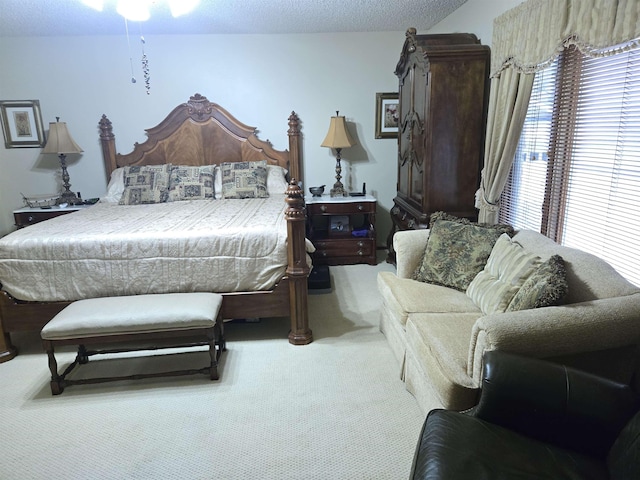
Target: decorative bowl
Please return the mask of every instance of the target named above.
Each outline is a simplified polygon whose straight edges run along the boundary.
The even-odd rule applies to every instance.
[[[25,205],[30,208],[50,208],[56,205],[61,195],[56,194],[34,195],[26,195],[22,194]]]
[[[319,197],[323,195],[325,185],[321,185],[323,186],[314,187],[310,187],[309,190],[313,197]]]

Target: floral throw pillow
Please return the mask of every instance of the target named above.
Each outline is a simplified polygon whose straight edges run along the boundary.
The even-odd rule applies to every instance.
[[[214,166],[178,166],[174,165],[171,169],[169,184],[169,201],[193,200],[198,199],[214,199]]]
[[[139,166],[133,166],[125,167],[123,172],[124,192],[119,203],[125,205],[142,204],[165,203],[168,199],[168,191],[170,164],[163,165]]]
[[[260,161],[248,162],[222,163],[220,166],[222,186],[222,198],[227,199],[260,198],[264,198],[268,197],[267,184],[267,165],[265,160]]]
[[[446,286],[465,292],[470,283],[486,264],[494,245],[501,234],[506,233],[513,236],[513,228],[508,225],[492,225],[476,224],[464,219],[460,219],[443,214],[432,218],[430,232],[423,257],[412,278],[423,282]]]
[[[556,305],[568,294],[568,285],[564,260],[560,255],[554,255],[546,261],[542,263],[532,275],[525,282],[513,298],[505,311],[514,311]]]

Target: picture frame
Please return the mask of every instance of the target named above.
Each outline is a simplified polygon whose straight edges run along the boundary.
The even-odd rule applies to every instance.
[[[45,142],[42,118],[40,108],[40,104],[38,100],[13,100],[9,101],[0,101],[0,114],[5,143],[5,148],[40,148],[44,146]]]
[[[397,138],[399,127],[399,96],[397,92],[386,92],[382,93],[376,93],[376,126],[375,139],[388,138]]]
[[[331,215],[329,223],[329,236],[350,236],[351,230],[350,219],[348,215]]]

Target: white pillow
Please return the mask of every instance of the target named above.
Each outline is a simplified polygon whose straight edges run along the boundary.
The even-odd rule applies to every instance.
[[[111,175],[110,180],[107,187],[107,192],[105,196],[100,198],[100,202],[109,203],[118,203],[122,197],[125,188],[124,183],[124,167],[121,167],[114,170]]]
[[[466,293],[482,311],[486,315],[493,313],[504,312],[517,292],[542,262],[540,257],[525,252],[521,245],[516,242],[507,234],[503,233],[495,243],[483,270],[478,273],[468,286]]]
[[[269,195],[276,194],[285,194],[288,187],[288,183],[286,179],[287,170],[282,167],[273,165],[267,165],[267,191]]]

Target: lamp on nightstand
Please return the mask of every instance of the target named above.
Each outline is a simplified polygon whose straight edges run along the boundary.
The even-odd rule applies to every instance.
[[[59,117],[56,117],[56,122],[49,122],[49,132],[47,142],[42,153],[54,153],[58,154],[62,170],[62,177],[64,189],[58,201],[59,204],[66,203],[72,205],[80,204],[81,200],[70,190],[69,176],[66,165],[66,155],[73,153],[83,153],[82,148],[75,143],[68,130],[65,122],[59,122]]]
[[[320,146],[332,148],[336,150],[336,182],[330,192],[330,197],[344,196],[348,196],[348,193],[341,182],[341,152],[342,148],[347,148],[352,146],[356,143],[351,137],[346,127],[345,116],[339,116],[339,112],[336,110],[336,116],[331,117],[330,127],[326,137]]]

